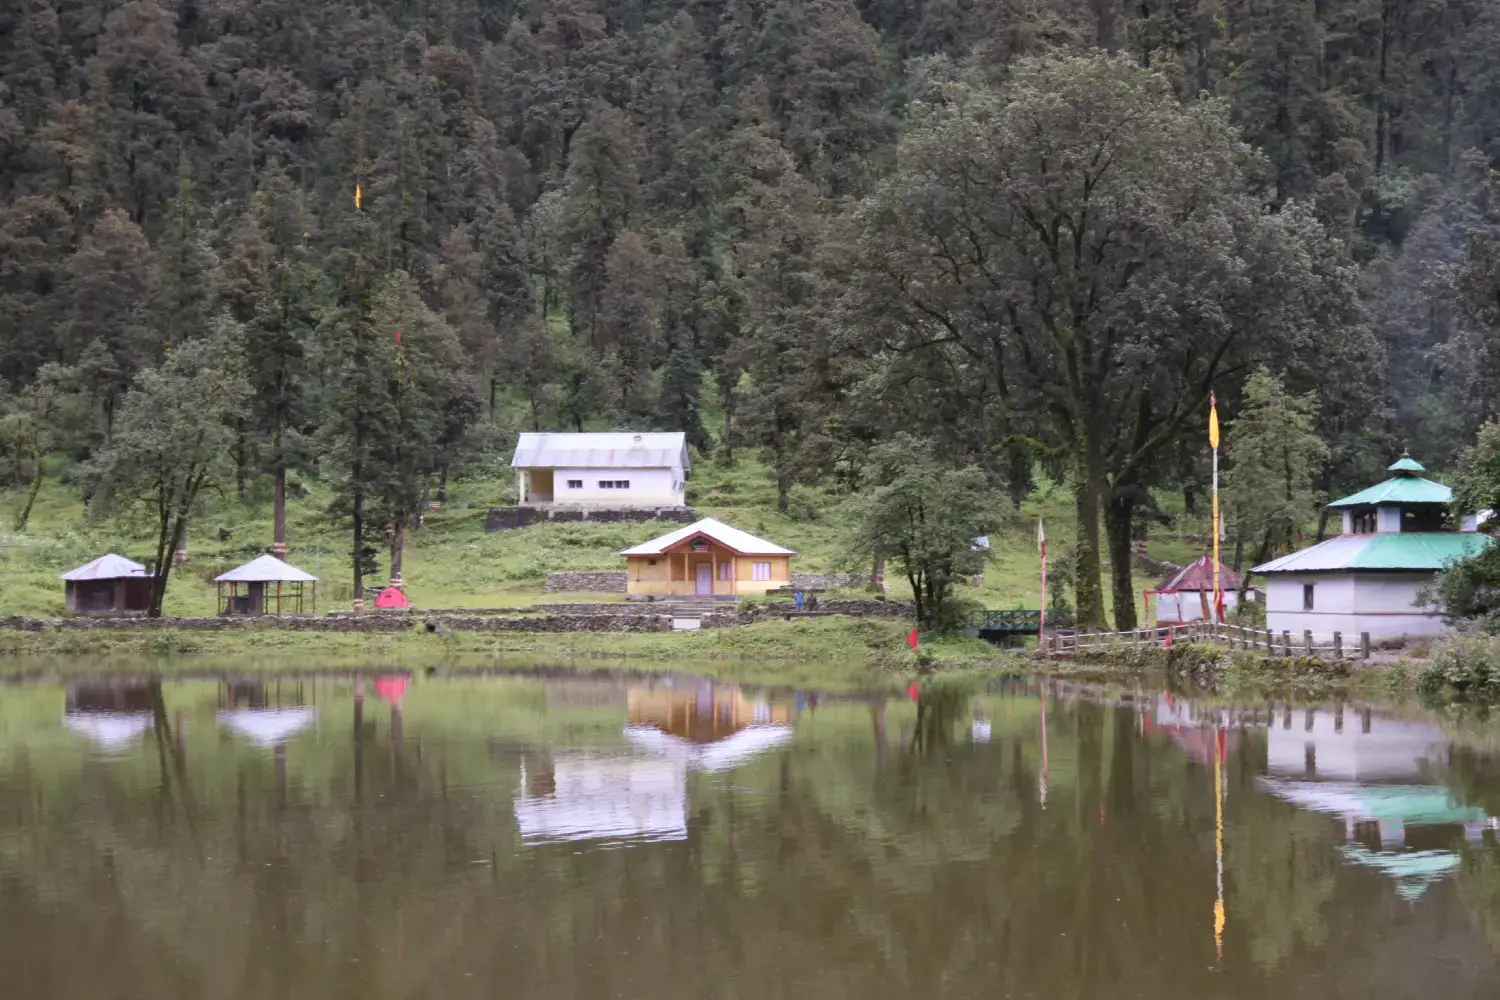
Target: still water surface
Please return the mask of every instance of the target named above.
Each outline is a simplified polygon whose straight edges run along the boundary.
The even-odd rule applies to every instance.
[[[0,995],[31,1000],[614,998],[621,1000],[987,998],[1492,998],[1500,994],[1500,851],[1495,844],[1500,768],[1453,746],[1432,722],[1357,707],[1220,709],[1153,694],[1122,701],[1030,681],[980,695],[900,699],[767,694],[687,679],[647,682],[391,678],[355,680],[104,682],[0,687]]]

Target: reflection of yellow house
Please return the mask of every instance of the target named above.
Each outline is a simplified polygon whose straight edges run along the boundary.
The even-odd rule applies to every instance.
[[[665,733],[695,742],[704,743],[722,739],[748,727],[758,725],[783,725],[792,723],[792,713],[789,706],[750,701],[738,688],[719,688],[706,684],[697,690],[670,690],[632,689],[628,695],[628,717],[631,725],[653,726]]]
[[[723,597],[762,593],[790,585],[790,561],[797,553],[710,518],[700,521],[621,552],[627,561],[628,593],[641,595]]]

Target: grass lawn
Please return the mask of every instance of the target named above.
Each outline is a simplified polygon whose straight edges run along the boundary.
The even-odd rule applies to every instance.
[[[487,477],[453,483],[446,509],[429,513],[423,528],[409,534],[403,575],[406,591],[419,608],[508,607],[544,602],[616,600],[616,595],[544,593],[548,571],[624,568],[617,552],[663,532],[657,524],[543,524],[513,531],[486,533],[484,523],[489,506],[513,500],[514,482],[503,469]],[[60,574],[110,550],[143,562],[152,557],[152,525],[119,518],[85,519],[79,491],[53,478],[43,490],[26,533],[0,532],[0,614],[56,616],[64,610]],[[696,468],[688,496],[699,512],[798,550],[794,568],[802,572],[838,571],[841,531],[835,495],[814,489],[798,489],[791,517],[776,512],[774,485],[759,462],[743,456],[732,469],[705,461]],[[1021,507],[1012,525],[994,534],[980,587],[960,586],[959,596],[991,609],[1032,608],[1038,605],[1040,563],[1035,544],[1036,519],[1045,518],[1054,567],[1074,543],[1073,497],[1065,487],[1043,481]],[[215,499],[193,524],[186,570],[174,571],[164,611],[172,615],[213,615],[217,610],[212,577],[268,549],[272,536],[271,507],[263,485],[242,504],[232,496]],[[347,566],[348,534],[325,514],[331,495],[326,487],[311,482],[309,494],[288,500],[290,561],[319,577],[319,611],[349,607],[352,595]],[[1181,563],[1197,557],[1198,546],[1173,539],[1151,544],[1152,555]],[[886,581],[893,597],[909,597],[907,582],[890,566]],[[1202,530],[1201,519],[1178,517],[1173,532]],[[0,493],[0,510],[8,514],[17,495]],[[1137,578],[1137,592],[1158,581]],[[365,581],[378,586],[383,575]]]

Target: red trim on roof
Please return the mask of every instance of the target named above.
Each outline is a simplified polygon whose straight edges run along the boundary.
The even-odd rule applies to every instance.
[[[706,540],[712,544],[729,551],[738,556],[747,557],[755,556],[756,554],[743,552],[703,531],[700,531],[692,535],[686,537],[671,545],[665,547],[656,555],[664,555],[679,550],[682,546],[689,545],[700,538]],[[650,557],[637,555],[631,558],[645,558]],[[765,555],[764,558],[770,558],[770,555]]]

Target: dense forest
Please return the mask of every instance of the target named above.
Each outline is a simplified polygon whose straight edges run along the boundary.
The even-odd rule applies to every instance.
[[[1227,420],[1292,421],[1291,456],[1247,456],[1241,485],[1280,462],[1303,468],[1288,504],[1368,484],[1401,449],[1448,468],[1500,402],[1500,3],[1495,0],[1088,0],[180,0],[0,0],[0,475],[26,490],[62,465],[94,507],[133,497],[154,511],[163,560],[205,488],[272,482],[282,505],[289,473],[335,481],[359,575],[431,492],[521,428],[667,427],[727,460],[752,448],[775,474],[782,505],[799,482],[851,490],[893,475],[892,440],[936,469],[982,475],[996,495],[1023,496],[1037,468],[1070,482],[1077,499],[1076,603],[1085,624],[1104,621],[1103,554],[1110,557],[1115,624],[1135,624],[1129,551],[1165,488],[1194,503],[1207,483],[1203,425],[1211,390]],[[1242,554],[1273,545],[1288,511],[1247,506],[1230,525]]]

